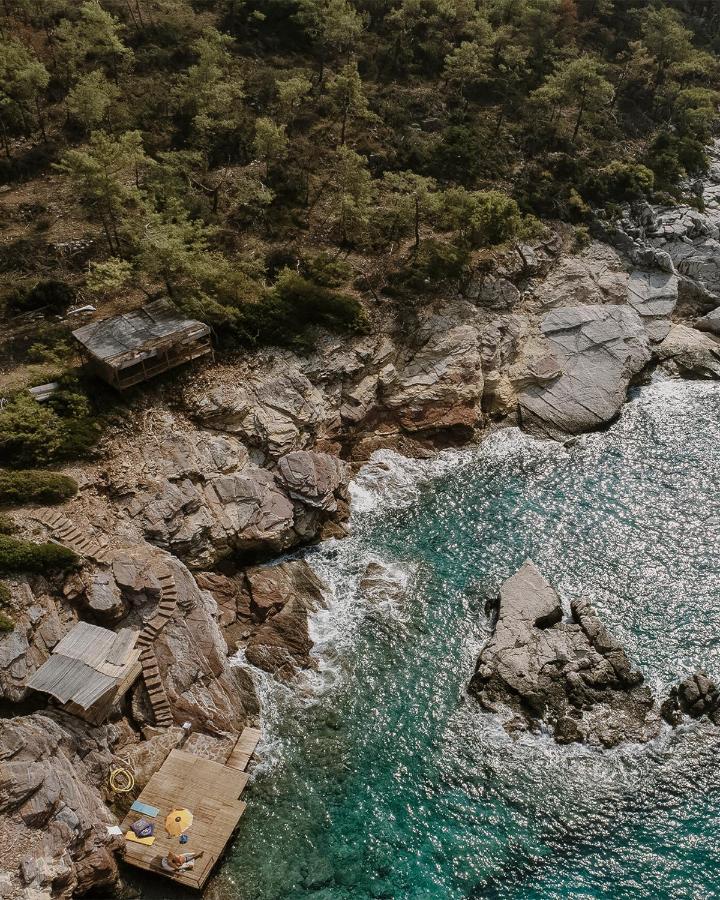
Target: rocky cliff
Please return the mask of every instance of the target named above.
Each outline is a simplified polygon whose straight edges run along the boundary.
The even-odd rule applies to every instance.
[[[242,649],[245,660],[286,680],[314,662],[306,617],[323,602],[323,589],[304,562],[289,560],[270,566],[261,563],[313,541],[344,534],[351,468],[381,446],[412,454],[429,454],[438,446],[474,440],[490,425],[517,424],[535,433],[560,439],[608,424],[620,412],[630,386],[657,364],[673,375],[720,378],[720,269],[720,161],[715,159],[706,187],[705,210],[628,208],[617,223],[599,222],[599,239],[578,251],[571,230],[558,225],[541,240],[502,251],[453,291],[428,295],[411,306],[381,296],[368,303],[370,332],[347,340],[320,334],[316,350],[305,357],[286,350],[265,351],[182,373],[169,384],[151,385],[127,407],[122,422],[110,429],[98,460],[68,469],[80,484],[80,494],[61,509],[68,526],[58,526],[46,508],[27,508],[14,515],[26,537],[65,540],[76,532],[99,553],[84,552],[84,568],[61,583],[38,577],[12,582],[16,628],[0,637],[0,697],[5,716],[0,744],[0,827],[12,852],[6,855],[2,888],[9,897],[32,889],[66,897],[95,885],[108,892],[118,876],[105,824],[115,822],[107,786],[107,770],[119,761],[133,769],[140,784],[183,736],[182,722],[192,723],[192,747],[219,758],[245,723],[257,721],[259,712],[249,669],[230,665],[229,656]],[[557,596],[542,584],[525,610],[526,585],[541,576],[529,569],[504,591],[499,624],[473,680],[473,691],[487,707],[506,703],[527,726],[537,714],[551,717],[556,737],[610,746],[625,738],[645,740],[657,733],[658,715],[647,689],[587,606],[576,602],[572,621],[560,621]],[[94,729],[63,714],[39,696],[29,696],[24,684],[79,617],[110,627],[150,629],[152,675],[138,682],[108,724]],[[685,686],[666,709],[668,718],[696,708],[692,684]],[[163,585],[174,584],[172,603],[163,598]]]

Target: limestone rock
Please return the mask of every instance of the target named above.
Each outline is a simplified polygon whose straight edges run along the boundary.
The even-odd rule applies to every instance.
[[[623,649],[602,624],[587,600],[572,602],[572,621],[565,622],[559,596],[530,560],[501,587],[494,630],[479,656],[469,690],[486,710],[496,711],[503,706],[515,714],[513,727],[537,728],[540,720],[549,725],[559,743],[578,741],[609,748],[625,741],[644,742],[656,736],[659,729],[659,715],[654,699],[641,674],[632,667]]]
[[[675,368],[685,377],[720,379],[720,340],[711,335],[683,325],[674,325],[667,336],[656,350],[658,356],[666,367]]]
[[[649,272],[636,270],[631,274],[628,286],[628,303],[639,313],[651,341],[661,341],[667,334],[670,329],[670,318],[678,299],[678,276],[662,272]]]
[[[694,327],[699,330],[720,336],[720,306],[719,306],[695,322]]]
[[[591,430],[609,422],[618,414],[625,400],[631,378],[645,366],[650,358],[647,334],[636,311],[626,306],[579,306],[554,310],[545,315],[541,324],[547,350],[553,355],[562,369],[562,375],[546,385],[532,385],[524,389],[519,397],[523,425],[530,431],[554,437]]]

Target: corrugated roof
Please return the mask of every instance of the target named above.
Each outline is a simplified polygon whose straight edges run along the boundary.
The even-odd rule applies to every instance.
[[[110,691],[115,689],[135,662],[137,655],[135,648],[138,632],[132,629],[121,629],[117,634],[113,632],[86,622],[79,622],[55,647],[51,656],[32,676],[27,683],[28,687],[51,695],[64,704],[71,702],[87,710]]]
[[[208,334],[210,330],[208,326],[198,321],[184,318],[177,308],[168,300],[163,298],[134,311],[88,324],[72,332],[75,339],[85,347],[87,351],[97,358],[109,364],[117,363],[119,359],[127,354],[137,354],[159,342],[173,343],[177,340],[196,339]]]

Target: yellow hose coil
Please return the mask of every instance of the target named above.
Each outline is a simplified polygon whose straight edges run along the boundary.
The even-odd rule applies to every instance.
[[[126,793],[134,789],[135,781],[133,774],[127,769],[121,767],[111,770],[109,780],[110,788],[116,793]]]

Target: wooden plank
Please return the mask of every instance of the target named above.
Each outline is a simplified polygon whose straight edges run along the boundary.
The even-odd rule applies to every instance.
[[[148,871],[157,872],[181,884],[198,889],[205,884],[213,867],[221,855],[246,807],[245,803],[236,799],[250,777],[245,773],[183,751],[174,750],[144,788],[138,799],[159,809],[158,816],[154,819],[156,840],[152,847],[125,842],[125,861]],[[188,843],[181,845],[178,838],[168,835],[164,827],[165,819],[173,808],[189,808],[195,817],[188,833]],[[192,871],[175,875],[166,872],[160,868],[160,860],[169,852],[198,852],[202,850],[204,854]],[[121,826],[125,832],[142,815],[130,811]]]
[[[105,661],[113,665],[124,666],[130,661],[131,655],[136,643],[138,631],[130,628],[122,628],[118,632],[112,645],[106,656]]]
[[[254,752],[261,737],[261,733],[259,729],[249,727],[244,729],[237,741],[226,762],[227,766],[241,770],[245,770]]]

